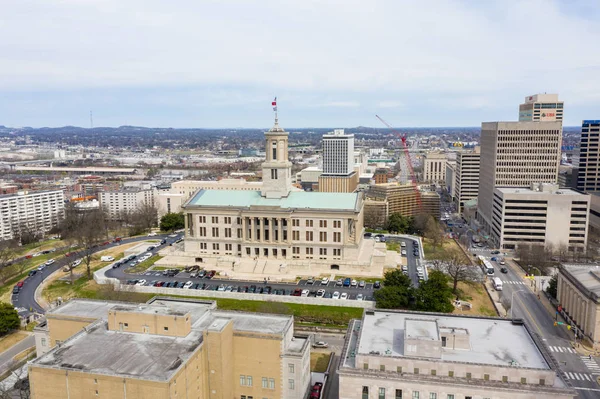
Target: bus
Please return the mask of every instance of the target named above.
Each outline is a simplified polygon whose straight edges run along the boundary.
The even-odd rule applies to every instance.
[[[502,291],[502,282],[499,277],[494,277],[492,280],[493,285],[495,290],[498,291]]]
[[[491,263],[486,259],[484,259],[481,268],[485,275],[492,276],[494,275],[494,269]]]
[[[475,245],[476,244],[480,243],[481,240],[480,239],[478,236],[474,236],[472,237],[472,241]]]

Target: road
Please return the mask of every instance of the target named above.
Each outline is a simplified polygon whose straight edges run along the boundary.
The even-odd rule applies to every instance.
[[[0,354],[0,374],[4,373],[10,368],[13,357],[25,350],[31,347],[35,347],[35,339],[34,335],[31,335],[19,342]]]
[[[35,300],[35,291],[46,277],[73,261],[83,257],[82,251],[74,251],[74,254],[68,257],[62,256],[55,258],[56,262],[50,266],[32,276],[28,277],[23,280],[24,284],[19,293],[12,295],[12,302],[14,306],[32,310],[43,314],[45,311]],[[167,235],[160,235],[153,237],[147,237],[147,236],[124,239],[119,243],[111,243],[108,245],[95,248],[94,253],[125,244],[134,242],[158,239],[167,238]],[[168,238],[168,243],[178,238]],[[85,267],[83,264],[78,267]]]
[[[581,398],[600,398],[600,387],[595,379],[600,377],[600,363],[598,358],[590,359],[577,353],[572,347],[573,335],[566,329],[566,325],[554,326],[554,318],[538,297],[528,287],[529,281],[522,278],[520,268],[507,258],[507,273],[500,273],[501,265],[495,264],[496,277],[500,278],[503,282],[502,297],[512,299],[512,317],[523,319],[534,333],[539,334],[553,355],[559,363],[563,378],[569,381],[577,391]]]
[[[419,286],[419,277],[417,272],[417,268],[420,264],[420,260],[423,253],[421,248],[419,248],[419,257],[415,257],[413,254],[413,242],[417,242],[418,245],[418,240],[406,236],[396,235],[385,235],[386,240],[400,242],[404,241],[406,243],[406,247],[400,249],[406,250],[406,256],[407,261],[408,275],[411,280],[413,286],[416,288]],[[427,279],[427,275],[425,273],[424,279]]]

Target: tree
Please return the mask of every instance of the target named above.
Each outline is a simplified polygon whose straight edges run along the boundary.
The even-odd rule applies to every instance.
[[[385,227],[389,232],[394,233],[399,233],[404,234],[408,232],[411,227],[411,218],[402,216],[400,213],[394,213],[389,216]]]
[[[132,221],[132,225],[139,231],[143,232],[147,232],[158,225],[158,210],[156,206],[153,201],[149,202],[144,202],[140,204],[136,210],[132,213],[131,217]]]
[[[408,308],[410,304],[410,300],[413,289],[395,286],[385,286],[374,292],[374,297],[376,301],[376,307],[379,308],[391,309],[404,308]]]
[[[432,261],[432,269],[443,272],[449,276],[452,282],[453,288],[452,292],[456,295],[458,295],[458,283],[460,282],[471,283],[479,280],[481,274],[475,266],[465,263],[464,255],[456,250],[445,253],[441,259],[436,259]]]
[[[554,298],[557,299],[557,274],[556,274],[552,276],[553,277],[549,280],[549,284],[546,288],[546,292]]]
[[[4,335],[20,327],[20,320],[16,310],[15,310],[13,306],[7,303],[0,302],[0,335]]]
[[[450,280],[448,276],[441,272],[436,270],[430,270],[428,279],[422,282],[415,293],[416,299],[416,309],[424,311],[450,313],[455,309],[451,301],[454,296],[449,285]]]
[[[410,278],[406,275],[399,269],[388,270],[385,274],[383,282],[384,287],[399,287],[408,288],[411,286],[411,282]]]
[[[185,228],[184,215],[182,211],[178,213],[168,213],[162,216],[160,223],[160,231],[172,231]]]
[[[443,242],[443,235],[439,225],[431,215],[429,217],[425,226],[424,236],[429,239],[434,247],[440,246]]]

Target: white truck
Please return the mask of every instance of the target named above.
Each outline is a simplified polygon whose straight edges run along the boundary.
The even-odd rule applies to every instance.
[[[102,262],[109,262],[114,261],[114,257],[112,256],[102,256],[101,259]]]
[[[492,280],[493,285],[495,290],[498,291],[502,291],[502,282],[500,278],[496,277],[495,276]]]

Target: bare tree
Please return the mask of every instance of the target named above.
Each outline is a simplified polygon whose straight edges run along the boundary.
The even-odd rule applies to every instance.
[[[438,259],[432,261],[432,267],[434,270],[438,270],[450,276],[453,283],[453,290],[454,294],[458,294],[458,283],[460,282],[471,283],[476,282],[481,280],[481,273],[477,267],[466,263],[463,254],[455,250],[448,252]]]
[[[426,224],[424,234],[425,237],[431,240],[433,247],[437,247],[443,244],[443,234],[441,229],[439,225],[434,218],[430,216]]]
[[[568,248],[566,244],[564,243],[558,244],[557,251],[559,258],[560,261],[565,261],[567,258],[568,252]]]
[[[505,310],[507,315],[508,315],[512,306],[511,298],[506,294],[505,295],[503,290],[503,294],[501,296],[501,303]]]

